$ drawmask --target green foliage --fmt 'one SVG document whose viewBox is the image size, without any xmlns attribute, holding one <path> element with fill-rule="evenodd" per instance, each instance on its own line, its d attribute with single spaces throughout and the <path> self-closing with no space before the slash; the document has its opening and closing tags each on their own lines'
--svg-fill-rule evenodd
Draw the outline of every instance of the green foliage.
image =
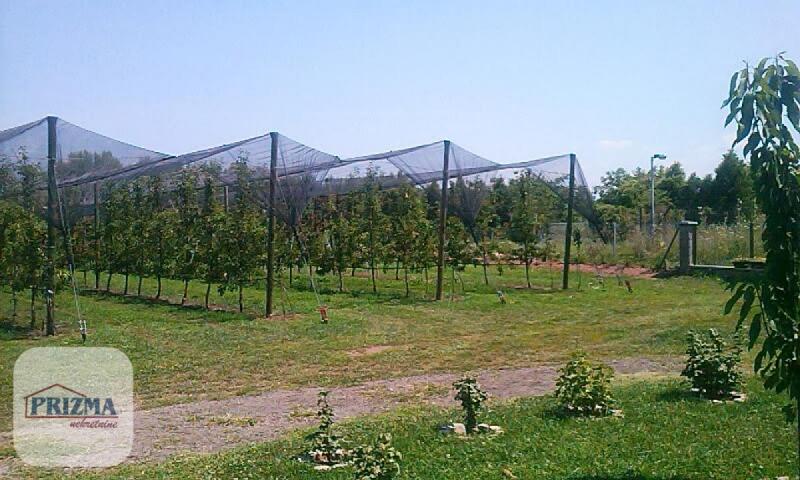
<svg viewBox="0 0 800 480">
<path fill-rule="evenodd" d="M 384 433 L 378 436 L 377 442 L 373 445 L 360 446 L 354 449 L 352 455 L 352 463 L 355 473 L 356 480 L 389 480 L 397 478 L 401 472 L 400 463 L 402 459 L 402 454 L 392 446 L 392 434 Z"/>
<path fill-rule="evenodd" d="M 735 121 L 738 128 L 734 145 L 744 143 L 743 153 L 750 158 L 750 167 L 754 178 L 758 205 L 766 218 L 762 239 L 766 256 L 766 265 L 763 277 L 729 284 L 733 295 L 725 307 L 726 314 L 741 300 L 738 328 L 749 318 L 749 347 L 753 348 L 763 336 L 761 347 L 754 360 L 754 369 L 763 376 L 766 387 L 780 392 L 787 391 L 793 401 L 800 402 L 800 361 L 797 353 L 800 349 L 800 232 L 800 183 L 798 179 L 800 151 L 792 133 L 800 132 L 800 72 L 794 62 L 779 55 L 773 59 L 764 58 L 754 69 L 748 66 L 732 75 L 728 98 L 722 106 L 730 109 L 725 125 Z M 788 408 L 787 412 L 791 418 L 797 414 L 796 409 Z"/>
<path fill-rule="evenodd" d="M 457 392 L 455 399 L 460 402 L 464 413 L 464 423 L 467 433 L 471 433 L 475 432 L 478 424 L 477 418 L 478 414 L 484 407 L 486 400 L 488 400 L 488 395 L 480 386 L 475 378 L 470 376 L 464 376 L 453 384 Z"/>
<path fill-rule="evenodd" d="M 577 353 L 559 372 L 559 376 L 556 382 L 556 396 L 563 412 L 569 415 L 588 416 L 604 416 L 611 413 L 614 400 L 611 395 L 610 386 L 613 375 L 613 370 L 605 364 L 590 362 L 583 353 Z"/>
<path fill-rule="evenodd" d="M 730 346 L 722 337 L 717 330 L 712 328 L 703 333 L 691 330 L 687 334 L 688 347 L 686 353 L 688 357 L 686 365 L 681 374 L 689 379 L 693 388 L 706 398 L 715 399 L 730 398 L 735 391 L 740 387 L 742 378 L 739 367 L 741 362 L 741 351 L 737 344 Z"/>
<path fill-rule="evenodd" d="M 715 224 L 731 224 L 751 217 L 754 192 L 752 178 L 747 170 L 747 166 L 732 149 L 724 154 L 713 175 L 702 178 L 693 173 L 687 177 L 679 162 L 668 165 L 656 165 L 655 171 L 656 219 L 657 224 L 673 224 L 680 219 L 686 219 Z M 630 172 L 621 168 L 606 173 L 601 180 L 601 185 L 594 190 L 598 197 L 597 210 L 604 224 L 617 223 L 619 236 L 626 237 L 647 221 L 650 204 L 650 171 L 638 168 Z"/>
<path fill-rule="evenodd" d="M 306 455 L 314 462 L 321 464 L 336 464 L 346 460 L 347 454 L 343 447 L 343 443 L 342 438 L 333 431 L 334 417 L 334 412 L 327 399 L 329 392 L 325 391 L 321 391 L 318 395 L 317 405 L 318 410 L 316 415 L 320 422 L 316 430 L 306 436 L 306 440 L 311 441 L 311 446 Z"/>
<path fill-rule="evenodd" d="M 360 443 L 367 443 L 381 432 L 391 433 L 393 446 L 403 453 L 401 479 L 468 480 L 591 479 L 623 480 L 684 479 L 720 480 L 743 479 L 772 479 L 790 476 L 795 465 L 792 448 L 786 448 L 792 439 L 792 427 L 784 422 L 779 412 L 781 397 L 752 384 L 748 402 L 722 405 L 696 401 L 684 394 L 678 381 L 669 379 L 626 382 L 613 391 L 627 415 L 623 421 L 583 421 L 554 419 L 548 415 L 550 404 L 546 398 L 534 397 L 498 405 L 491 413 L 490 423 L 508 426 L 506 434 L 485 442 L 466 441 L 441 435 L 429 426 L 444 423 L 451 413 L 432 406 L 358 419 L 342 424 L 343 431 Z M 102 471 L 82 470 L 55 473 L 40 469 L 26 471 L 22 476 L 27 478 L 50 477 L 77 479 L 198 479 L 352 480 L 353 472 L 345 468 L 315 473 L 310 466 L 296 461 L 291 457 L 302 441 L 295 434 L 284 438 L 237 447 L 212 454 L 180 455 L 163 461 L 128 463 Z"/>
<path fill-rule="evenodd" d="M 13 292 L 19 292 L 33 287 L 37 289 L 40 285 L 45 263 L 45 242 L 46 228 L 44 222 L 32 213 L 18 206 L 5 202 L 0 202 L 0 276 L 5 283 L 10 286 Z"/>
</svg>

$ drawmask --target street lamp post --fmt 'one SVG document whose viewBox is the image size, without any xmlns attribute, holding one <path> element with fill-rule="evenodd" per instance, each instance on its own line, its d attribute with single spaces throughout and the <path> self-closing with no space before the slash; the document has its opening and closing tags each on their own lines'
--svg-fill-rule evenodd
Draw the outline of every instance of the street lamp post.
<svg viewBox="0 0 800 480">
<path fill-rule="evenodd" d="M 661 160 L 665 160 L 667 157 L 663 154 L 655 154 L 651 157 L 650 180 L 651 186 L 650 193 L 650 212 L 651 216 L 650 227 L 650 235 L 653 236 L 655 232 L 655 177 L 654 162 L 656 159 Z"/>
</svg>

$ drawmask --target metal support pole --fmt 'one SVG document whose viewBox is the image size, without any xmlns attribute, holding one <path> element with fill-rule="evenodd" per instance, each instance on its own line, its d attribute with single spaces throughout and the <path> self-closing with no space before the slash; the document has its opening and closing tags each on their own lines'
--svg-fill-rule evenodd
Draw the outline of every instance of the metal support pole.
<svg viewBox="0 0 800 480">
<path fill-rule="evenodd" d="M 651 156 L 650 182 L 650 235 L 652 236 L 655 232 L 655 180 L 654 161 L 657 156 Z"/>
<path fill-rule="evenodd" d="M 274 254 L 275 194 L 277 183 L 277 166 L 278 146 L 279 138 L 277 132 L 270 132 L 271 141 L 270 168 L 269 186 L 268 223 L 267 246 L 267 273 L 265 309 L 265 317 L 271 317 L 273 306 L 274 266 Z M 227 186 L 226 188 L 226 204 L 227 202 Z"/>
<path fill-rule="evenodd" d="M 436 293 L 435 300 L 442 300 L 443 296 L 443 283 L 445 255 L 445 243 L 447 215 L 449 180 L 449 163 L 450 141 L 445 139 L 444 144 L 443 167 L 441 201 L 440 207 L 438 241 L 437 274 Z"/>
<path fill-rule="evenodd" d="M 47 120 L 48 128 L 48 164 L 47 213 L 46 268 L 45 295 L 47 308 L 46 315 L 45 334 L 49 336 L 55 335 L 54 293 L 55 289 L 55 251 L 56 229 L 55 223 L 56 219 L 57 202 L 56 197 L 57 196 L 55 174 L 55 164 L 57 152 L 57 144 L 56 117 L 49 116 Z"/>
<path fill-rule="evenodd" d="M 96 181 L 93 185 L 93 197 L 94 217 L 93 222 L 94 238 L 95 260 L 95 290 L 99 292 L 100 284 L 100 264 L 101 260 L 100 239 L 99 223 L 100 219 L 99 194 L 99 186 Z"/>
<path fill-rule="evenodd" d="M 570 165 L 569 184 L 567 208 L 567 215 L 565 231 L 565 244 L 564 251 L 563 274 L 562 289 L 568 289 L 569 283 L 569 272 L 572 237 L 573 215 L 575 180 L 575 168 L 576 158 L 575 154 L 570 154 Z"/>
</svg>

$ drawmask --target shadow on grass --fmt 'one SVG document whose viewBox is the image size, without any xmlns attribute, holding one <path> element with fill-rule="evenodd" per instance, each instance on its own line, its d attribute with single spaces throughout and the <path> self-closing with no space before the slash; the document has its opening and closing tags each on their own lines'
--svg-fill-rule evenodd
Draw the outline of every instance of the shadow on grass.
<svg viewBox="0 0 800 480">
<path fill-rule="evenodd" d="M 632 472 L 631 473 L 615 474 L 606 475 L 602 474 L 583 475 L 563 477 L 563 480 L 684 480 L 689 477 L 677 476 L 671 476 L 667 477 L 663 476 L 656 476 Z"/>
<path fill-rule="evenodd" d="M 0 322 L 0 338 L 7 340 L 16 340 L 29 339 L 36 332 L 35 328 L 31 328 L 27 325 L 21 325 L 6 319 L 1 321 Z"/>
<path fill-rule="evenodd" d="M 112 299 L 120 303 L 137 305 L 166 307 L 173 311 L 179 311 L 201 313 L 214 316 L 214 321 L 223 322 L 230 320 L 239 319 L 244 316 L 250 319 L 260 318 L 246 310 L 240 313 L 237 309 L 227 308 L 223 308 L 219 305 L 213 304 L 207 309 L 202 305 L 194 303 L 181 304 L 177 302 L 173 302 L 168 299 L 163 297 L 158 299 L 150 296 L 138 296 L 130 294 L 126 295 L 122 293 L 118 292 L 102 290 L 87 289 L 80 291 L 82 295 L 92 296 L 99 299 Z M 205 316 L 204 320 L 209 320 Z"/>
<path fill-rule="evenodd" d="M 701 396 L 696 393 L 692 392 L 687 388 L 680 387 L 676 386 L 660 392 L 656 395 L 656 400 L 660 402 L 666 402 L 670 403 L 679 402 L 701 402 L 705 401 Z"/>
</svg>

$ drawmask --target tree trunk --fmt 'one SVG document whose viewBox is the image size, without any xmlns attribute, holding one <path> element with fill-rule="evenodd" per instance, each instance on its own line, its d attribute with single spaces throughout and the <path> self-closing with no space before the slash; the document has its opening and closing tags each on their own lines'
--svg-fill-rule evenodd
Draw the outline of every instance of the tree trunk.
<svg viewBox="0 0 800 480">
<path fill-rule="evenodd" d="M 343 274 L 342 270 L 339 270 L 338 274 L 339 280 L 339 285 L 338 289 L 341 294 L 344 290 L 343 283 Z"/>
<path fill-rule="evenodd" d="M 452 302 L 455 298 L 455 268 L 451 268 L 451 296 L 450 298 Z"/>
<path fill-rule="evenodd" d="M 36 307 L 35 303 L 36 297 L 36 288 L 31 286 L 31 292 L 30 315 L 30 328 L 33 329 L 35 324 L 36 316 Z"/>
<path fill-rule="evenodd" d="M 399 273 L 400 265 L 400 261 L 399 258 L 396 262 L 395 273 L 395 279 L 398 280 L 399 280 Z"/>
<path fill-rule="evenodd" d="M 376 267 L 375 263 L 374 254 L 371 254 L 370 263 L 371 274 L 371 278 L 373 293 L 377 293 L 376 278 Z"/>
<path fill-rule="evenodd" d="M 12 322 L 15 322 L 17 317 L 17 302 L 18 304 L 17 294 L 16 290 L 12 289 Z"/>
<path fill-rule="evenodd" d="M 289 265 L 289 280 L 290 288 L 291 288 L 293 281 L 293 263 L 290 262 Z"/>
<path fill-rule="evenodd" d="M 157 287 L 156 300 L 160 299 L 160 298 L 162 291 L 162 278 L 160 274 L 158 274 L 157 277 Z"/>
<path fill-rule="evenodd" d="M 239 312 L 242 313 L 243 311 L 243 287 L 239 284 L 238 290 L 238 294 Z"/>
<path fill-rule="evenodd" d="M 482 246 L 481 246 L 483 261 L 483 270 L 485 285 L 489 286 L 488 273 L 488 259 L 486 249 Z"/>
<path fill-rule="evenodd" d="M 137 293 L 137 297 L 141 297 L 142 285 L 143 280 L 142 276 L 139 276 L 138 278 Z"/>
<path fill-rule="evenodd" d="M 527 286 L 530 289 L 532 287 L 530 279 L 529 272 L 530 260 L 527 258 L 525 258 L 525 270 Z"/>
<path fill-rule="evenodd" d="M 408 268 L 406 265 L 404 268 L 404 275 L 405 291 L 405 295 L 407 299 L 410 295 L 409 281 L 408 274 Z"/>
<path fill-rule="evenodd" d="M 355 277 L 356 270 L 356 266 L 354 264 L 351 269 L 351 277 Z"/>
<path fill-rule="evenodd" d="M 184 284 L 183 293 L 181 301 L 181 305 L 185 305 L 187 299 L 188 293 L 189 280 L 188 279 L 184 279 Z"/>
<path fill-rule="evenodd" d="M 211 282 L 207 282 L 207 288 L 205 294 L 205 298 L 204 302 L 205 308 L 207 311 L 209 308 L 209 299 L 211 287 L 212 286 Z"/>
<path fill-rule="evenodd" d="M 314 290 L 313 279 L 313 267 L 309 260 L 308 266 L 309 276 L 309 289 Z"/>
<path fill-rule="evenodd" d="M 129 276 L 128 272 L 125 273 L 124 282 L 124 288 L 123 295 L 127 295 L 128 293 Z"/>
<path fill-rule="evenodd" d="M 107 278 L 106 291 L 106 292 L 110 292 L 110 289 L 112 277 L 113 274 L 110 271 Z"/>
</svg>

